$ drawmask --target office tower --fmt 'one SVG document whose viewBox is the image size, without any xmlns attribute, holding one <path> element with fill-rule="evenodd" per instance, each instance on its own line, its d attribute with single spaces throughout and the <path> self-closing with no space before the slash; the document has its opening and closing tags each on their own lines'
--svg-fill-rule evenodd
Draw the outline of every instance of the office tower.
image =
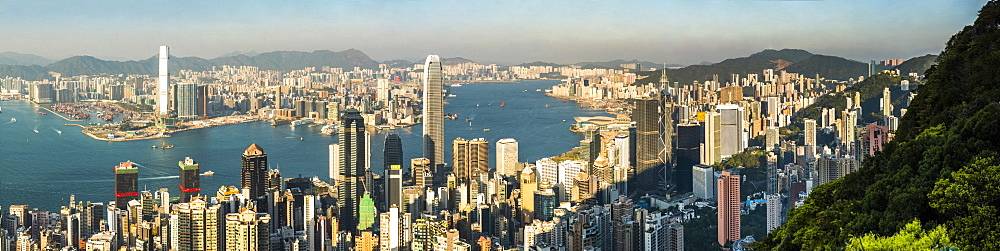
<svg viewBox="0 0 1000 251">
<path fill-rule="evenodd" d="M 192 198 L 200 195 L 200 165 L 188 156 L 182 161 L 178 161 L 180 182 L 179 187 L 181 191 L 179 201 L 181 203 L 189 202 Z"/>
<path fill-rule="evenodd" d="M 721 176 L 717 181 L 718 197 L 718 242 L 722 247 L 728 242 L 732 242 L 741 239 L 740 196 L 740 183 L 741 179 L 740 175 L 732 173 L 730 170 L 723 171 Z"/>
<path fill-rule="evenodd" d="M 386 169 L 387 177 L 384 196 L 386 197 L 386 207 L 396 206 L 401 207 L 403 206 L 402 191 L 403 193 L 402 182 L 402 169 L 400 165 L 391 165 Z"/>
<path fill-rule="evenodd" d="M 340 134 L 341 156 L 340 163 L 341 165 L 340 170 L 343 180 L 338 190 L 338 201 L 341 207 L 340 222 L 342 230 L 358 231 L 359 201 L 366 192 L 365 188 L 367 180 L 365 180 L 365 172 L 367 169 L 367 149 L 365 125 L 361 112 L 355 109 L 348 109 L 341 118 L 342 126 Z"/>
<path fill-rule="evenodd" d="M 179 118 L 198 118 L 198 105 L 197 101 L 198 91 L 198 86 L 193 83 L 177 83 L 175 91 L 175 99 L 174 103 L 176 108 L 176 113 Z"/>
<path fill-rule="evenodd" d="M 196 103 L 197 115 L 202 116 L 207 116 L 208 114 L 209 91 L 207 86 L 203 85 L 198 85 L 196 89 Z M 255 110 L 257 109 L 252 109 Z"/>
<path fill-rule="evenodd" d="M 209 205 L 200 197 L 195 197 L 189 202 L 182 203 L 178 204 L 178 210 L 175 212 L 178 216 L 178 221 L 179 225 L 175 226 L 178 230 L 178 235 L 172 237 L 177 238 L 178 245 L 177 250 L 200 250 L 211 251 L 224 250 L 219 246 L 221 229 L 220 220 L 223 212 L 220 205 Z"/>
<path fill-rule="evenodd" d="M 424 94 L 423 99 L 423 157 L 429 159 L 433 168 L 438 169 L 439 166 L 443 166 L 445 148 L 444 141 L 443 76 L 443 72 L 440 58 L 436 55 L 428 55 L 424 66 L 423 87 Z"/>
<path fill-rule="evenodd" d="M 242 156 L 241 181 L 241 188 L 248 191 L 247 197 L 251 199 L 256 199 L 265 195 L 267 186 L 267 180 L 266 178 L 268 174 L 267 163 L 267 156 L 262 148 L 256 144 L 251 144 L 244 152 Z"/>
<path fill-rule="evenodd" d="M 501 139 L 496 143 L 496 173 L 497 173 L 503 176 L 512 176 L 516 174 L 519 156 L 518 147 L 518 142 L 512 138 L 507 138 Z"/>
<path fill-rule="evenodd" d="M 432 185 L 432 168 L 430 160 L 426 158 L 415 158 L 411 160 L 411 172 L 413 173 L 414 181 L 415 186 L 419 187 L 421 191 L 428 186 Z"/>
<path fill-rule="evenodd" d="M 521 200 L 521 209 L 523 222 L 531 222 L 534 216 L 535 207 L 534 200 L 534 194 L 538 187 L 538 179 L 537 172 L 535 172 L 534 167 L 526 167 L 519 176 L 519 182 L 521 192 L 520 196 Z"/>
<path fill-rule="evenodd" d="M 489 142 L 481 138 L 477 139 L 467 140 L 460 138 L 453 140 L 453 155 L 452 172 L 460 182 L 467 183 L 471 180 L 476 178 L 478 174 L 488 172 L 489 168 Z"/>
<path fill-rule="evenodd" d="M 777 194 L 780 190 L 779 186 L 778 169 L 778 156 L 773 152 L 766 152 L 766 173 L 768 179 L 766 185 L 766 192 L 770 194 Z"/>
<path fill-rule="evenodd" d="M 727 104 L 716 106 L 716 108 L 720 115 L 721 150 L 720 155 L 725 158 L 743 151 L 747 143 L 747 136 L 745 132 L 744 111 L 743 107 L 737 105 Z"/>
<path fill-rule="evenodd" d="M 714 169 L 712 166 L 699 164 L 694 166 L 692 170 L 692 179 L 694 195 L 700 199 L 707 200 L 715 198 L 715 187 L 716 183 L 715 180 Z"/>
<path fill-rule="evenodd" d="M 329 145 L 329 166 L 328 168 L 329 174 L 328 174 L 331 181 L 331 185 L 336 186 L 338 181 L 340 180 L 339 176 L 340 172 L 339 170 L 340 166 L 340 143 L 334 143 Z"/>
<path fill-rule="evenodd" d="M 317 207 L 318 199 L 315 195 L 307 194 L 302 197 L 302 228 L 305 232 L 306 237 L 305 250 L 313 250 L 316 246 L 317 241 L 323 239 L 321 235 L 319 239 L 317 236 Z"/>
<path fill-rule="evenodd" d="M 701 147 L 703 129 L 697 124 L 677 125 L 677 145 L 675 150 L 676 162 L 676 167 L 673 176 L 677 191 L 682 193 L 692 191 L 692 167 L 700 163 Z"/>
<path fill-rule="evenodd" d="M 543 181 L 540 184 L 537 191 L 534 191 L 533 198 L 534 196 L 534 215 L 532 219 L 544 221 L 551 221 L 554 216 L 554 211 L 557 205 L 557 198 L 555 192 L 551 183 Z"/>
<path fill-rule="evenodd" d="M 159 72 L 157 86 L 157 95 L 156 102 L 158 115 L 165 118 L 168 114 L 169 92 L 169 73 L 168 69 L 169 49 L 167 46 L 160 46 L 159 59 Z"/>
<path fill-rule="evenodd" d="M 721 120 L 718 112 L 711 111 L 705 113 L 705 121 L 703 125 L 704 145 L 702 149 L 703 154 L 700 163 L 706 165 L 712 165 L 721 160 L 721 149 L 722 145 L 721 132 Z"/>
<path fill-rule="evenodd" d="M 816 133 L 817 129 L 816 125 L 816 121 L 811 119 L 804 119 L 803 122 L 804 144 L 808 149 L 806 154 L 815 153 L 816 141 Z"/>
<path fill-rule="evenodd" d="M 657 190 L 657 186 L 660 181 L 659 177 L 664 164 L 664 159 L 661 155 L 664 151 L 664 146 L 661 141 L 662 133 L 664 129 L 661 122 L 661 104 L 660 100 L 654 99 L 642 99 L 635 101 L 635 108 L 632 112 L 631 116 L 636 128 L 637 139 L 635 174 L 629 187 L 634 190 L 645 191 L 652 191 Z"/>
<path fill-rule="evenodd" d="M 138 182 L 138 167 L 133 165 L 132 161 L 121 162 L 116 168 L 115 166 L 115 192 L 116 200 L 115 198 L 116 206 L 120 209 L 127 209 L 127 205 L 128 201 L 139 199 Z"/>
<path fill-rule="evenodd" d="M 265 213 L 257 213 L 251 208 L 242 208 L 240 212 L 227 214 L 225 218 L 225 250 L 230 251 L 266 251 L 270 250 L 270 216 Z"/>
<path fill-rule="evenodd" d="M 767 232 L 769 233 L 780 226 L 782 217 L 781 210 L 782 206 L 781 197 L 779 194 L 767 194 L 765 197 L 767 203 L 766 208 L 767 212 L 766 227 Z"/>
<path fill-rule="evenodd" d="M 384 167 L 387 169 L 393 165 L 402 166 L 403 164 L 403 155 L 401 139 L 398 134 L 388 134 L 384 142 L 384 149 L 383 153 L 384 157 Z"/>
<path fill-rule="evenodd" d="M 882 95 L 884 95 L 883 96 L 881 100 L 883 102 L 881 103 L 882 109 L 882 116 L 888 118 L 886 117 L 892 116 L 892 113 L 893 109 L 890 89 L 891 88 L 888 87 L 884 88 Z"/>
</svg>

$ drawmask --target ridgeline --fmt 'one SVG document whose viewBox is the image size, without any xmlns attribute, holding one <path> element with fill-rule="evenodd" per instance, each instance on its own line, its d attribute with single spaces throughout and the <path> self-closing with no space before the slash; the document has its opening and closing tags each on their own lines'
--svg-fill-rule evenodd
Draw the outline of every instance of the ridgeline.
<svg viewBox="0 0 1000 251">
<path fill-rule="evenodd" d="M 952 37 L 937 60 L 938 64 L 927 70 L 926 84 L 922 85 L 901 121 L 895 137 L 880 154 L 866 159 L 861 169 L 843 178 L 815 188 L 803 205 L 791 211 L 788 222 L 754 245 L 756 250 L 836 250 L 862 247 L 866 249 L 899 247 L 885 242 L 904 242 L 906 249 L 921 249 L 955 247 L 965 250 L 1000 250 L 1000 179 L 1000 130 L 996 129 L 1000 115 L 1000 44 L 1000 2 L 991 1 L 983 7 L 977 20 Z M 917 232 L 918 236 L 903 236 Z"/>
</svg>

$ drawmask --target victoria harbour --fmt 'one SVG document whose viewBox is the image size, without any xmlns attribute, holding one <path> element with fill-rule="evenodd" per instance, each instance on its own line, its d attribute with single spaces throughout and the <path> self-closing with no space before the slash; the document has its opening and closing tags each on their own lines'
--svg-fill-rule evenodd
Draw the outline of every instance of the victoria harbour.
<svg viewBox="0 0 1000 251">
<path fill-rule="evenodd" d="M 0 116 L 0 155 L 6 157 L 0 168 L 4 175 L 0 177 L 0 201 L 54 210 L 63 204 L 50 198 L 68 198 L 72 193 L 78 200 L 102 201 L 114 188 L 111 173 L 119 162 L 132 161 L 140 166 L 140 190 L 166 187 L 177 193 L 177 162 L 189 156 L 199 162 L 204 171 L 214 171 L 214 176 L 202 176 L 203 193 L 212 194 L 221 186 L 239 185 L 240 155 L 253 142 L 263 147 L 270 158 L 269 164 L 272 169 L 279 169 L 284 177 L 317 177 L 328 181 L 328 145 L 337 142 L 336 136 L 319 135 L 319 127 L 291 127 L 284 125 L 273 127 L 265 122 L 255 122 L 180 132 L 163 139 L 117 142 L 97 141 L 81 133 L 79 127 L 63 125 L 68 122 L 56 116 L 37 114 L 32 104 L 24 101 L 0 101 L 3 111 Z M 446 139 L 463 138 L 484 138 L 493 143 L 502 138 L 514 138 L 521 142 L 521 162 L 528 162 L 560 154 L 578 145 L 582 137 L 568 130 L 575 116 L 608 116 L 603 111 L 587 110 L 572 102 L 564 103 L 535 90 L 548 88 L 560 81 L 526 81 L 515 83 L 483 84 L 468 84 L 449 90 L 457 96 L 449 98 L 444 112 L 458 114 L 458 120 L 446 120 Z M 388 133 L 396 133 L 402 137 L 405 160 L 421 156 L 420 138 L 422 129 L 419 124 L 412 127 L 380 131 L 371 135 L 372 170 L 381 175 L 383 140 Z M 164 143 L 176 146 L 171 149 L 150 148 Z"/>
</svg>

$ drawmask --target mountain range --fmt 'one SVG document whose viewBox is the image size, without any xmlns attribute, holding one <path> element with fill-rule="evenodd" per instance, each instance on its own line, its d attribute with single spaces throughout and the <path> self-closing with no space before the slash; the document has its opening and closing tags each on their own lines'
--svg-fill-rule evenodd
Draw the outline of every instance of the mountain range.
<svg viewBox="0 0 1000 251">
<path fill-rule="evenodd" d="M 867 64 L 860 62 L 833 56 L 820 55 L 797 49 L 784 49 L 782 50 L 765 50 L 746 57 L 728 59 L 718 63 L 686 66 L 674 64 L 667 65 L 667 74 L 671 81 L 684 83 L 694 81 L 702 81 L 711 79 L 713 75 L 718 75 L 721 80 L 728 80 L 731 74 L 761 73 L 765 69 L 773 69 L 799 73 L 812 77 L 816 74 L 828 79 L 847 80 L 867 73 Z M 249 52 L 233 52 L 210 60 L 197 57 L 172 57 L 169 64 L 172 74 L 182 70 L 190 70 L 201 71 L 224 65 L 245 66 L 255 66 L 263 70 L 291 71 L 309 67 L 328 66 L 338 68 L 352 69 L 358 67 L 365 69 L 376 69 L 379 64 L 363 52 L 353 49 L 336 52 L 327 50 L 319 50 L 311 52 L 289 51 L 279 51 L 263 53 Z M 18 77 L 29 80 L 39 80 L 51 77 L 48 72 L 58 72 L 65 76 L 112 74 L 132 74 L 155 75 L 158 68 L 158 62 L 155 55 L 143 60 L 119 61 L 104 60 L 90 56 L 76 56 L 57 61 L 53 61 L 39 56 L 7 52 L 0 54 L 0 76 Z M 617 59 L 603 62 L 580 62 L 573 65 L 589 68 L 622 69 L 621 64 L 639 63 L 641 68 L 658 68 L 664 65 L 646 61 Z M 921 72 L 933 64 L 934 55 L 926 55 L 906 62 L 899 66 L 907 71 Z M 650 76 L 639 80 L 637 84 L 659 82 L 660 71 L 648 72 L 639 71 L 639 74 Z M 421 62 L 413 62 L 405 60 L 391 60 L 382 62 L 390 67 L 410 67 Z M 442 65 L 453 65 L 476 62 L 465 58 L 455 57 L 442 59 Z M 538 61 L 518 66 L 548 66 L 559 67 L 568 65 Z"/>
<path fill-rule="evenodd" d="M 744 57 L 728 59 L 718 63 L 703 65 L 696 65 L 675 69 L 666 69 L 668 78 L 670 82 L 688 83 L 695 81 L 713 80 L 713 76 L 718 76 L 720 82 L 731 81 L 731 74 L 760 74 L 766 69 L 773 69 L 802 74 L 807 77 L 814 78 L 817 74 L 824 79 L 843 80 L 856 79 L 860 76 L 867 75 L 869 64 L 857 61 L 834 56 L 814 54 L 804 50 L 792 49 L 773 50 L 769 49 Z M 922 73 L 934 64 L 935 55 L 927 55 L 910 59 L 896 67 L 876 67 L 876 71 L 900 69 L 903 75 L 911 72 Z M 643 72 L 639 74 L 649 76 L 636 81 L 637 85 L 652 83 L 659 83 L 663 69 L 651 72 Z"/>
</svg>

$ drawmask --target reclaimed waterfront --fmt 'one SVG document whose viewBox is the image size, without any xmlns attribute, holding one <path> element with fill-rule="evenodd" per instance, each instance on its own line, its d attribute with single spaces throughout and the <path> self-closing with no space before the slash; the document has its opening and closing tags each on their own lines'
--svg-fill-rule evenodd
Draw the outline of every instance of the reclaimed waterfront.
<svg viewBox="0 0 1000 251">
<path fill-rule="evenodd" d="M 328 144 L 336 142 L 336 137 L 319 135 L 320 126 L 292 128 L 286 125 L 272 127 L 268 122 L 254 122 L 179 132 L 168 138 L 121 142 L 96 141 L 83 134 L 78 126 L 67 126 L 68 121 L 56 116 L 36 114 L 33 104 L 23 101 L 2 101 L 3 111 L 0 115 L 0 170 L 0 205 L 25 204 L 42 209 L 54 210 L 67 201 L 70 194 L 75 194 L 78 200 L 104 202 L 113 199 L 113 166 L 130 159 L 140 166 L 140 189 L 154 191 L 160 188 L 169 188 L 172 195 L 177 193 L 177 162 L 189 156 L 200 163 L 203 171 L 214 171 L 215 176 L 202 176 L 203 194 L 213 194 L 222 185 L 239 185 L 240 155 L 252 142 L 261 145 L 268 155 L 270 167 L 280 169 L 284 177 L 318 177 L 327 180 Z M 520 142 L 520 161 L 527 162 L 560 154 L 578 145 L 583 137 L 568 130 L 575 116 L 608 116 L 605 112 L 585 109 L 573 102 L 563 102 L 537 91 L 555 85 L 559 81 L 526 81 L 517 83 L 479 84 L 450 88 L 455 97 L 448 98 L 445 112 L 458 114 L 457 120 L 445 120 L 446 142 L 457 138 L 485 138 L 491 142 L 491 157 L 496 140 L 503 138 L 514 138 Z M 383 140 L 388 133 L 397 133 L 402 137 L 405 160 L 421 156 L 421 125 L 411 127 L 380 131 L 372 135 L 370 144 L 373 171 L 381 175 Z M 171 149 L 151 149 L 163 144 L 176 146 Z M 450 144 L 446 148 L 450 157 Z M 8 122 L 15 117 L 17 122 Z"/>
</svg>

